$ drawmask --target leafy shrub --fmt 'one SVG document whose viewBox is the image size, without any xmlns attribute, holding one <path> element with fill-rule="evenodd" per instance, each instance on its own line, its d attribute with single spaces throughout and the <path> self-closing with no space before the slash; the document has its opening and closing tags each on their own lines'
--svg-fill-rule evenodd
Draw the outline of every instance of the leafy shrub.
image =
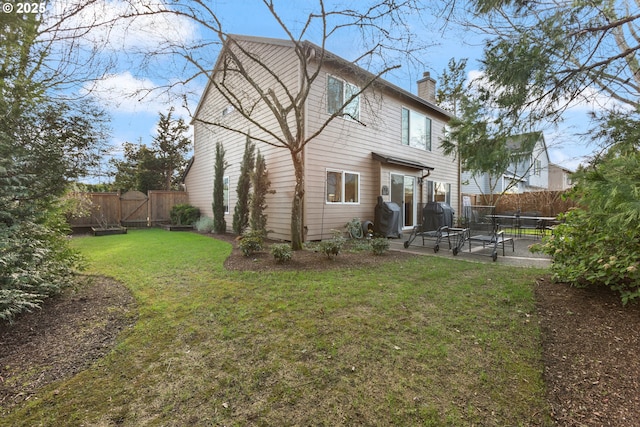
<svg viewBox="0 0 640 427">
<path fill-rule="evenodd" d="M 334 231 L 334 235 L 331 239 L 322 241 L 318 245 L 318 250 L 323 253 L 331 260 L 335 258 L 341 251 L 346 241 L 339 231 Z"/>
<path fill-rule="evenodd" d="M 351 240 L 347 243 L 349 252 L 356 252 L 354 253 L 363 252 L 367 252 L 371 251 L 371 242 L 370 240 L 362 239 L 355 239 Z"/>
<path fill-rule="evenodd" d="M 292 259 L 292 250 L 289 244 L 284 243 L 282 244 L 275 244 L 271 246 L 271 253 L 277 263 L 284 263 Z"/>
<path fill-rule="evenodd" d="M 384 238 L 375 238 L 371 240 L 371 249 L 374 255 L 381 255 L 385 253 L 389 248 L 390 245 L 388 239 Z"/>
<path fill-rule="evenodd" d="M 555 279 L 579 286 L 594 285 L 604 285 L 620 293 L 623 304 L 640 296 L 640 192 L 637 185 L 640 180 L 640 148 L 638 144 L 640 133 L 639 122 L 612 115 L 600 135 L 616 142 L 603 156 L 594 160 L 591 165 L 577 172 L 573 177 L 577 184 L 570 196 L 577 200 L 580 206 L 566 213 L 562 218 L 564 222 L 556 227 L 553 234 L 531 250 L 547 253 L 553 257 L 552 270 Z"/>
<path fill-rule="evenodd" d="M 257 231 L 251 230 L 243 234 L 239 244 L 239 247 L 245 256 L 250 256 L 259 251 L 262 250 L 264 241 L 265 233 L 261 231 Z"/>
<path fill-rule="evenodd" d="M 41 223 L 26 221 L 15 223 L 10 227 L 0 226 L 0 320 L 12 321 L 15 315 L 41 306 L 44 299 L 57 294 L 65 288 L 73 285 L 76 277 L 74 273 L 83 266 L 80 254 L 70 248 L 66 234 L 68 230 L 65 217 L 58 211 L 50 210 L 40 218 Z M 0 208 L 0 215 L 5 212 Z"/>
<path fill-rule="evenodd" d="M 194 224 L 195 228 L 199 231 L 201 232 L 205 232 L 209 233 L 213 231 L 214 225 L 213 219 L 205 216 L 201 216 Z"/>
<path fill-rule="evenodd" d="M 270 190 L 271 183 L 268 177 L 268 173 L 265 159 L 258 150 L 256 157 L 255 169 L 251 177 L 251 184 L 253 188 L 253 193 L 250 202 L 250 225 L 253 230 L 262 230 L 266 232 L 267 220 L 267 215 L 264 213 L 267 207 L 266 200 L 268 194 L 275 194 L 275 190 Z"/>
<path fill-rule="evenodd" d="M 170 214 L 171 223 L 177 225 L 192 225 L 199 219 L 200 215 L 200 210 L 196 207 L 189 204 L 177 204 L 172 207 Z"/>
<path fill-rule="evenodd" d="M 604 285 L 620 293 L 623 303 L 640 296 L 640 269 L 638 237 L 640 236 L 640 229 L 632 227 L 614 232 L 611 228 L 602 226 L 604 222 L 598 223 L 598 219 L 584 209 L 573 209 L 561 217 L 565 222 L 556 227 L 553 234 L 545 239 L 541 245 L 534 245 L 531 250 L 547 253 L 553 257 L 552 270 L 555 280 L 570 283 L 575 286 Z"/>
</svg>

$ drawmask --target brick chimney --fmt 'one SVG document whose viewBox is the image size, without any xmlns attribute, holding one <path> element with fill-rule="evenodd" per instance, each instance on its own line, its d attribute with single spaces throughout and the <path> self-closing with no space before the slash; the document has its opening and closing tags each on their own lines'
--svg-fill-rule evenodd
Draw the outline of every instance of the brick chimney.
<svg viewBox="0 0 640 427">
<path fill-rule="evenodd" d="M 418 90 L 418 96 L 430 102 L 435 103 L 436 101 L 436 81 L 430 76 L 430 72 L 423 72 L 423 78 L 417 82 Z"/>
</svg>

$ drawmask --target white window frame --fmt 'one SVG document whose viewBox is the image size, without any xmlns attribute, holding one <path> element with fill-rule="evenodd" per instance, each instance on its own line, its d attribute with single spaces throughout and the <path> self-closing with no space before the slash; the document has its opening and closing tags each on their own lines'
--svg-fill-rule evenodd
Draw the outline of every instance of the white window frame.
<svg viewBox="0 0 640 427">
<path fill-rule="evenodd" d="M 360 93 L 345 106 L 345 100 L 349 99 L 354 93 L 358 93 L 360 90 L 359 86 L 354 85 L 343 79 L 332 75 L 327 75 L 327 82 L 326 86 L 327 90 L 327 112 L 330 114 L 335 114 L 342 107 L 342 113 L 337 116 L 346 119 L 351 120 L 360 121 Z M 330 97 L 332 92 L 329 90 L 331 79 L 341 83 L 342 87 L 341 95 L 340 99 L 332 103 Z"/>
<path fill-rule="evenodd" d="M 452 185 L 449 183 L 441 181 L 433 181 L 429 180 L 427 183 L 427 199 L 431 202 L 436 201 L 436 196 L 444 194 L 444 202 L 451 205 L 451 199 Z"/>
<path fill-rule="evenodd" d="M 229 104 L 225 107 L 224 107 L 221 113 L 222 118 L 223 117 L 228 115 L 234 112 L 235 110 L 234 106 L 231 104 Z"/>
<path fill-rule="evenodd" d="M 333 169 L 325 169 L 325 204 L 329 204 L 333 205 L 337 204 L 360 205 L 361 183 L 361 174 L 358 172 L 349 171 Z M 345 201 L 346 187 L 346 174 L 357 176 L 357 201 Z M 329 200 L 329 173 L 339 174 L 340 178 L 340 191 L 339 200 Z"/>
<path fill-rule="evenodd" d="M 223 204 L 225 208 L 225 214 L 229 214 L 230 212 L 230 207 L 229 209 L 230 203 L 230 180 L 229 176 L 224 176 L 223 179 Z"/>
<path fill-rule="evenodd" d="M 533 175 L 538 176 L 542 175 L 541 174 L 542 166 L 542 162 L 541 160 L 536 158 L 537 159 L 533 159 Z"/>
<path fill-rule="evenodd" d="M 401 141 L 402 145 L 408 146 L 428 151 L 432 151 L 432 129 L 433 123 L 432 119 L 425 114 L 406 107 L 402 107 L 401 112 L 401 130 L 402 128 Z M 417 125 L 419 125 L 419 121 L 422 121 L 422 125 L 424 128 L 424 134 L 419 136 L 412 134 L 412 122 L 415 122 L 418 121 Z M 424 138 L 424 143 L 417 143 L 414 141 Z"/>
</svg>

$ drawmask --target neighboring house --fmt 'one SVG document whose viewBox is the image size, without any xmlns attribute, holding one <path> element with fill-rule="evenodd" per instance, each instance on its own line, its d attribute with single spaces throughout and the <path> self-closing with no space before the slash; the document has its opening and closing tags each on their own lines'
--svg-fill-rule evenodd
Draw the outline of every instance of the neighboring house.
<svg viewBox="0 0 640 427">
<path fill-rule="evenodd" d="M 378 195 L 401 206 L 403 226 L 410 227 L 418 223 L 420 205 L 430 200 L 447 201 L 457 210 L 459 198 L 459 173 L 456 159 L 442 154 L 440 139 L 450 114 L 435 105 L 435 81 L 426 74 L 418 83 L 418 96 L 381 79 L 348 104 L 344 116 L 336 117 L 318 136 L 305 146 L 303 154 L 305 191 L 303 216 L 305 240 L 310 241 L 330 238 L 334 229 L 344 231 L 346 223 L 355 217 L 372 222 Z M 184 180 L 190 203 L 198 207 L 204 215 L 212 216 L 212 201 L 215 146 L 218 141 L 224 145 L 228 167 L 225 173 L 225 205 L 228 213 L 226 220 L 229 228 L 236 200 L 236 190 L 246 137 L 234 131 L 209 124 L 222 119 L 231 129 L 243 122 L 239 112 L 234 110 L 214 86 L 209 83 L 194 114 L 194 156 Z M 350 97 L 362 76 L 371 76 L 368 72 L 328 52 L 332 60 L 325 62 L 311 90 L 301 122 L 308 134 L 316 132 L 323 122 Z M 268 227 L 271 238 L 290 240 L 291 205 L 295 181 L 290 150 L 258 142 L 257 147 L 265 158 L 273 191 L 267 198 Z M 298 85 L 304 69 L 293 50 L 295 46 L 292 41 L 248 36 L 232 36 L 234 40 L 269 64 L 270 74 L 251 76 L 255 79 L 277 79 L 293 86 Z M 252 134 L 280 131 L 271 114 L 265 114 L 260 128 L 248 129 Z M 250 98 L 249 92 L 237 87 L 237 96 Z M 321 51 L 320 47 L 303 41 L 310 51 Z M 224 48 L 215 68 L 220 68 L 224 60 Z"/>
<path fill-rule="evenodd" d="M 486 173 L 474 175 L 465 171 L 461 172 L 462 190 L 463 194 L 483 195 L 509 193 L 520 193 L 545 190 L 549 190 L 549 167 L 550 163 L 546 145 L 542 132 L 535 132 L 528 134 L 514 136 L 508 143 L 513 159 L 507 169 L 501 174 L 495 175 Z"/>
<path fill-rule="evenodd" d="M 556 191 L 564 191 L 574 186 L 571 177 L 573 171 L 570 170 L 556 164 L 550 163 L 549 166 L 549 190 Z"/>
</svg>

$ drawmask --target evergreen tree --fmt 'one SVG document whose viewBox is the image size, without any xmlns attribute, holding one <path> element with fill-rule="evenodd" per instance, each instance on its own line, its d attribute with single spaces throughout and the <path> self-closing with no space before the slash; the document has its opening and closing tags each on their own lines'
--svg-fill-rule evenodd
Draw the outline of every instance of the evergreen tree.
<svg viewBox="0 0 640 427">
<path fill-rule="evenodd" d="M 159 171 L 163 181 L 163 189 L 168 190 L 177 188 L 179 177 L 179 172 L 185 167 L 186 163 L 185 156 L 189 149 L 192 140 L 185 135 L 189 128 L 182 118 L 176 119 L 172 117 L 174 110 L 172 106 L 167 115 L 160 113 L 160 118 L 158 124 L 158 133 L 153 139 L 153 147 L 157 154 L 157 163 Z"/>
<path fill-rule="evenodd" d="M 268 174 L 264 158 L 258 150 L 255 163 L 255 169 L 251 177 L 252 180 L 253 192 L 250 205 L 251 208 L 250 217 L 251 230 L 267 233 L 266 227 L 267 221 L 267 216 L 263 211 L 267 208 L 266 201 L 267 194 L 272 194 L 276 192 L 269 189 L 271 184 L 268 178 Z"/>
<path fill-rule="evenodd" d="M 165 181 L 161 171 L 161 166 L 156 151 L 143 144 L 141 145 L 125 142 L 123 146 L 124 152 L 124 160 L 113 159 L 109 162 L 116 167 L 114 183 L 114 187 L 123 191 L 136 190 L 140 191 L 146 194 L 149 190 L 163 189 Z"/>
<path fill-rule="evenodd" d="M 86 173 L 89 167 L 95 163 L 103 137 L 105 114 L 89 102 L 76 103 L 53 101 L 43 88 L 43 77 L 38 67 L 45 63 L 46 54 L 36 45 L 38 22 L 35 14 L 5 14 L 0 15 L 0 320 L 11 320 L 16 314 L 39 306 L 44 299 L 59 292 L 74 283 L 74 274 L 79 262 L 79 255 L 70 249 L 66 234 L 68 230 L 59 199 L 69 182 Z"/>
<path fill-rule="evenodd" d="M 186 164 L 185 156 L 189 149 L 191 141 L 185 134 L 188 129 L 182 118 L 176 119 L 172 118 L 173 108 L 171 108 L 167 115 L 160 113 L 157 135 L 153 137 L 153 142 L 150 148 L 143 144 L 124 143 L 124 160 L 113 159 L 109 162 L 115 167 L 114 180 L 114 187 L 123 190 L 136 190 L 146 193 L 150 190 L 177 190 L 180 173 Z"/>
<path fill-rule="evenodd" d="M 233 229 L 234 233 L 241 235 L 249 225 L 249 208 L 251 185 L 251 176 L 254 168 L 255 160 L 255 143 L 252 142 L 248 135 L 246 141 L 244 154 L 237 186 L 237 201 L 234 208 L 233 223 Z"/>
<path fill-rule="evenodd" d="M 451 112 L 454 117 L 458 116 L 460 102 L 466 95 L 466 68 L 468 60 L 464 58 L 457 62 L 453 57 L 448 63 L 447 68 L 439 77 L 439 87 L 436 96 L 437 105 Z"/>
<path fill-rule="evenodd" d="M 228 206 L 225 205 L 225 192 L 224 173 L 228 165 L 224 159 L 225 151 L 221 143 L 219 141 L 216 145 L 216 156 L 214 168 L 214 177 L 213 200 L 212 206 L 214 219 L 214 225 L 213 232 L 220 234 L 224 234 L 226 231 L 226 223 L 224 215 L 228 210 Z"/>
</svg>

